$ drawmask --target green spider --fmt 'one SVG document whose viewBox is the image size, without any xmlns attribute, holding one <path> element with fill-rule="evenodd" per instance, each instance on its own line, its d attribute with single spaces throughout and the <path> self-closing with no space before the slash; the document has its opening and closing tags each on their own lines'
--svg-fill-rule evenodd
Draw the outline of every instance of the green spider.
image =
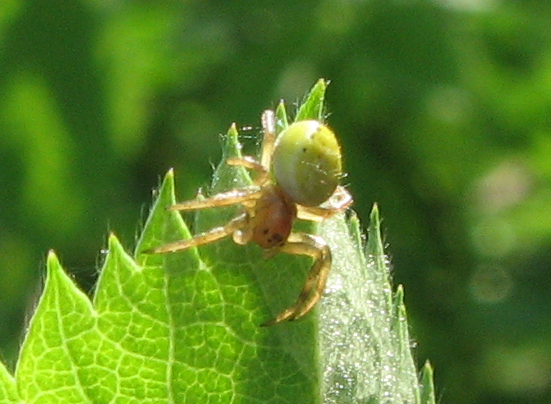
<svg viewBox="0 0 551 404">
<path fill-rule="evenodd" d="M 236 244 L 244 245 L 251 241 L 255 242 L 265 249 L 268 257 L 280 252 L 313 257 L 314 262 L 296 303 L 262 325 L 266 326 L 289 320 L 297 320 L 311 311 L 320 299 L 325 287 L 332 261 L 331 252 L 326 242 L 319 236 L 291 231 L 295 219 L 321 221 L 349 207 L 353 200 L 351 194 L 339 184 L 342 177 L 342 168 L 340 147 L 333 132 L 321 122 L 314 120 L 306 120 L 293 123 L 276 137 L 275 113 L 268 109 L 262 115 L 263 138 L 260 161 L 250 156 L 227 159 L 226 164 L 233 166 L 242 166 L 257 173 L 252 186 L 219 193 L 207 199 L 187 201 L 170 206 L 170 210 L 187 211 L 241 204 L 243 208 L 239 214 L 224 225 L 196 235 L 190 239 L 183 240 L 151 249 L 149 253 L 171 253 L 207 244 L 231 236 Z"/>
</svg>

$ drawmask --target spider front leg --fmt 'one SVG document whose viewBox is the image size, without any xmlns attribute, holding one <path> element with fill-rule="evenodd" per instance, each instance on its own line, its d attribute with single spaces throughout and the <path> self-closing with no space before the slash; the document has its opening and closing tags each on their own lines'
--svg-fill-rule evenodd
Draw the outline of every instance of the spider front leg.
<svg viewBox="0 0 551 404">
<path fill-rule="evenodd" d="M 253 179 L 254 184 L 259 186 L 265 183 L 269 180 L 269 172 L 268 168 L 264 166 L 251 156 L 245 156 L 238 158 L 230 158 L 226 160 L 226 163 L 231 166 L 241 166 L 246 168 L 257 172 L 258 174 L 254 180 Z"/>
<path fill-rule="evenodd" d="M 245 204 L 248 202 L 254 201 L 262 196 L 262 191 L 256 186 L 250 186 L 252 187 L 243 188 L 219 193 L 209 198 L 192 200 L 174 204 L 168 207 L 167 210 L 180 211 L 184 211 L 199 210 L 209 208 L 222 207 L 240 204 Z"/>
<path fill-rule="evenodd" d="M 172 253 L 207 244 L 220 240 L 229 236 L 246 227 L 248 223 L 248 215 L 244 213 L 229 221 L 226 225 L 214 228 L 208 231 L 199 234 L 189 239 L 182 240 L 145 251 L 147 253 Z"/>
<path fill-rule="evenodd" d="M 267 182 L 270 177 L 270 171 L 271 161 L 275 143 L 276 134 L 275 113 L 271 110 L 265 110 L 262 116 L 263 137 L 261 151 L 260 161 L 250 156 L 226 159 L 226 163 L 231 166 L 241 166 L 254 171 L 258 174 L 254 180 L 254 185 L 261 185 Z"/>
<path fill-rule="evenodd" d="M 243 244 L 247 242 L 250 237 L 249 224 L 249 214 L 245 212 L 230 220 L 226 225 L 214 228 L 201 234 L 196 235 L 190 239 L 183 240 L 147 250 L 144 253 L 164 253 L 181 251 L 194 247 L 211 243 L 227 237 L 233 235 L 235 241 Z M 198 210 L 208 208 L 221 207 L 241 204 L 246 208 L 254 205 L 255 201 L 263 194 L 259 187 L 254 186 L 220 193 L 209 198 L 193 200 L 175 204 L 168 207 L 169 210 L 182 211 Z"/>
<path fill-rule="evenodd" d="M 277 249 L 278 252 L 299 255 L 307 255 L 311 257 L 315 260 L 314 264 L 310 270 L 304 285 L 295 304 L 282 312 L 273 319 L 262 324 L 262 326 L 266 326 L 273 325 L 286 320 L 292 321 L 299 319 L 311 311 L 320 299 L 325 288 L 330 270 L 332 259 L 331 252 L 326 242 L 320 237 L 302 233 L 294 233 L 289 236 L 287 243 Z"/>
<path fill-rule="evenodd" d="M 273 110 L 265 110 L 262 115 L 263 138 L 260 162 L 262 166 L 268 169 L 271 167 L 271 162 L 275 144 L 276 134 L 276 120 L 275 115 Z"/>
</svg>

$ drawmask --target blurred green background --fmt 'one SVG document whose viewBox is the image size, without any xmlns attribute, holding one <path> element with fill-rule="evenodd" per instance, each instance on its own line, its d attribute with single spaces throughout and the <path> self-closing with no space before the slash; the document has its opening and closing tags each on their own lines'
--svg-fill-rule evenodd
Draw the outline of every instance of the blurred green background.
<svg viewBox="0 0 551 404">
<path fill-rule="evenodd" d="M 0 5 L 0 357 L 12 370 L 25 325 L 39 294 L 47 249 L 56 249 L 66 267 L 87 291 L 93 286 L 108 231 L 114 231 L 131 251 L 152 199 L 151 194 L 168 168 L 175 167 L 180 200 L 191 198 L 198 187 L 208 185 L 212 166 L 220 159 L 220 137 L 235 120 L 248 138 L 258 133 L 260 112 L 284 97 L 290 104 L 300 99 L 320 76 L 333 81 L 328 90 L 329 122 L 342 139 L 349 185 L 360 217 L 366 220 L 373 202 L 379 202 L 396 284 L 404 283 L 418 361 L 432 360 L 439 399 L 446 403 L 551 403 L 551 6 L 549 1 L 441 0 L 193 1 L 3 0 Z"/>
</svg>

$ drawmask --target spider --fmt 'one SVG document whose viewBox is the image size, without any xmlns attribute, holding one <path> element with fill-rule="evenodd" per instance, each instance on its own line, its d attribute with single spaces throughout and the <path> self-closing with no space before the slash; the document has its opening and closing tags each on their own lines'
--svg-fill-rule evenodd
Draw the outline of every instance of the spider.
<svg viewBox="0 0 551 404">
<path fill-rule="evenodd" d="M 290 254 L 310 256 L 314 261 L 296 303 L 262 325 L 266 326 L 299 319 L 311 311 L 320 299 L 325 287 L 332 261 L 331 252 L 326 242 L 319 236 L 291 231 L 295 219 L 321 221 L 346 209 L 352 202 L 352 195 L 339 184 L 342 175 L 340 147 L 333 132 L 321 122 L 314 120 L 306 120 L 293 123 L 276 136 L 275 113 L 267 109 L 262 115 L 263 138 L 259 160 L 249 156 L 228 159 L 226 163 L 231 166 L 241 166 L 257 173 L 252 185 L 219 193 L 209 198 L 192 200 L 173 205 L 167 208 L 174 211 L 187 211 L 234 205 L 241 205 L 243 209 L 239 214 L 224 225 L 196 235 L 190 239 L 183 240 L 151 249 L 149 253 L 171 253 L 207 244 L 231 236 L 236 244 L 244 245 L 253 240 L 265 250 L 265 256 L 270 257 L 280 252 Z"/>
</svg>

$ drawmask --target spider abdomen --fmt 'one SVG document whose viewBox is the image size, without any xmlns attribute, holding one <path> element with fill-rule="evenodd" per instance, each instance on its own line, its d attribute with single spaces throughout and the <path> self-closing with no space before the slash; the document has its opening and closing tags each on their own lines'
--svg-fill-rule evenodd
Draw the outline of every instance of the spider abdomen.
<svg viewBox="0 0 551 404">
<path fill-rule="evenodd" d="M 314 120 L 297 121 L 291 125 L 280 134 L 276 140 L 272 160 L 273 173 L 278 184 L 289 194 L 293 201 L 304 206 L 317 206 L 326 201 L 334 192 L 342 177 L 342 163 L 340 147 L 333 131 L 321 122 Z"/>
</svg>

